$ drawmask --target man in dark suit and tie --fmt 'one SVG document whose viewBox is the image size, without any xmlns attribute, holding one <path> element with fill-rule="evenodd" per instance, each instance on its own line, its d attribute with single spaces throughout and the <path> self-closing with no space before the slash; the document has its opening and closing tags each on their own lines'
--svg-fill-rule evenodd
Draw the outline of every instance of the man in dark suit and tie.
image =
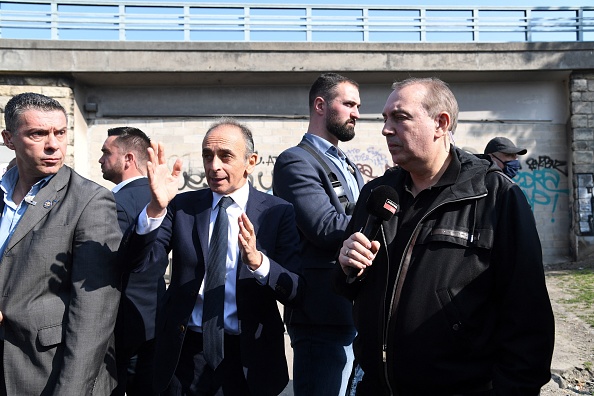
<svg viewBox="0 0 594 396">
<path fill-rule="evenodd" d="M 285 308 L 284 316 L 293 349 L 293 388 L 296 396 L 341 396 L 345 394 L 354 359 L 352 344 L 356 334 L 352 316 L 352 305 L 347 299 L 335 293 L 332 286 L 333 270 L 336 265 L 336 254 L 342 243 L 351 212 L 363 183 L 362 177 L 357 168 L 338 147 L 339 142 L 345 142 L 354 138 L 356 121 L 359 117 L 360 102 L 358 85 L 355 81 L 334 73 L 327 73 L 320 76 L 312 85 L 309 96 L 310 120 L 307 132 L 297 147 L 290 148 L 279 155 L 275 163 L 273 181 L 274 194 L 294 204 L 299 232 L 302 260 L 307 291 L 303 308 L 299 309 Z"/>
<path fill-rule="evenodd" d="M 250 129 L 232 119 L 223 119 L 212 126 L 203 138 L 202 151 L 205 174 L 209 188 L 177 195 L 182 161 L 176 160 L 171 173 L 168 169 L 162 145 L 153 143 L 149 152 L 148 175 L 152 193 L 151 201 L 140 215 L 135 228 L 127 232 L 120 251 L 126 261 L 139 271 L 150 265 L 166 266 L 168 252 L 173 251 L 171 282 L 162 302 L 158 316 L 156 354 L 155 391 L 168 395 L 279 395 L 288 383 L 288 372 L 284 348 L 284 328 L 277 304 L 295 305 L 300 302 L 304 288 L 300 273 L 297 241 L 298 237 L 292 205 L 276 197 L 258 191 L 248 183 L 248 177 L 254 170 L 257 160 Z"/>
<path fill-rule="evenodd" d="M 79 175 L 66 165 L 68 123 L 65 109 L 54 99 L 35 93 L 22 93 L 10 99 L 4 108 L 5 126 L 2 135 L 5 146 L 15 151 L 17 166 L 9 170 L 1 179 L 0 220 L 0 307 L 3 317 L 0 327 L 0 394 L 25 396 L 54 395 L 109 395 L 116 385 L 113 329 L 120 297 L 119 284 L 121 275 L 116 262 L 116 252 L 122 235 L 117 223 L 115 203 L 111 192 Z"/>
<path fill-rule="evenodd" d="M 118 386 L 111 395 L 115 396 L 148 396 L 152 394 L 152 381 L 154 358 L 154 332 L 158 297 L 165 293 L 165 283 L 161 267 L 154 266 L 146 271 L 139 273 L 124 273 L 122 280 L 122 296 L 115 329 L 116 339 L 116 354 L 118 373 Z M 144 132 L 134 127 L 116 127 L 108 130 L 108 136 L 102 147 L 100 161 L 103 178 L 117 184 L 112 190 L 115 196 L 119 224 L 123 233 L 135 221 L 138 215 L 150 200 L 151 194 L 146 173 L 146 165 L 150 140 Z"/>
</svg>

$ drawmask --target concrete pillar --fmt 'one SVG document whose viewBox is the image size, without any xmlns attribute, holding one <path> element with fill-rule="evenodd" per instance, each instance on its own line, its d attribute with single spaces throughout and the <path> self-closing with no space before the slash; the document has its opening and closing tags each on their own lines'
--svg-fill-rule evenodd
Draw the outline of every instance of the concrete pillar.
<svg viewBox="0 0 594 396">
<path fill-rule="evenodd" d="M 582 260 L 594 253 L 594 71 L 573 73 L 570 79 L 570 106 L 571 116 L 568 124 L 570 140 L 571 154 L 572 196 L 571 207 L 573 212 L 572 223 L 571 245 L 574 250 L 574 260 Z"/>
</svg>

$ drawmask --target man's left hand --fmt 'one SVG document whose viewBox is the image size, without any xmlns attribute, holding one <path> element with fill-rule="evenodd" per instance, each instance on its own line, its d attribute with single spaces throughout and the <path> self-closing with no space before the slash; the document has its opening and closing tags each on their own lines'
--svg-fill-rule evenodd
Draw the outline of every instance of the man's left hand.
<svg viewBox="0 0 594 396">
<path fill-rule="evenodd" d="M 239 226 L 239 244 L 242 261 L 253 271 L 257 270 L 261 265 L 263 260 L 262 253 L 256 249 L 256 238 L 253 225 L 245 213 L 242 213 L 238 220 Z"/>
</svg>

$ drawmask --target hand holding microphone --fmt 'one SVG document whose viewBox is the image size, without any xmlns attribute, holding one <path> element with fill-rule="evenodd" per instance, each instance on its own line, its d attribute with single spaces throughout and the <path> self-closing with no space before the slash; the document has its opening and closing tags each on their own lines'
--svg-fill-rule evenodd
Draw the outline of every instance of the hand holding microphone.
<svg viewBox="0 0 594 396">
<path fill-rule="evenodd" d="M 352 283 L 357 277 L 361 270 L 367 267 L 373 258 L 368 257 L 370 252 L 374 258 L 380 244 L 376 242 L 371 242 L 371 246 L 367 247 L 367 242 L 375 239 L 383 222 L 388 221 L 399 211 L 398 196 L 396 192 L 392 187 L 385 185 L 381 185 L 372 190 L 366 202 L 366 209 L 368 214 L 368 218 L 364 227 L 361 232 L 368 240 L 363 239 L 355 233 L 344 242 L 339 257 L 339 261 L 342 267 L 350 267 L 347 278 L 347 283 Z"/>
</svg>

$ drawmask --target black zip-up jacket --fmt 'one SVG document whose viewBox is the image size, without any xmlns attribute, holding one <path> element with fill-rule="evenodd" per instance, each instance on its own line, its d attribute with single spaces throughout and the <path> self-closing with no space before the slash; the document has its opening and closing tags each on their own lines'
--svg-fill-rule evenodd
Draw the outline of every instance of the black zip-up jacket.
<svg viewBox="0 0 594 396">
<path fill-rule="evenodd" d="M 478 391 L 501 396 L 538 395 L 540 387 L 549 381 L 554 338 L 554 320 L 545 282 L 540 241 L 531 209 L 521 189 L 489 162 L 457 149 L 451 149 L 452 160 L 445 174 L 434 188 L 435 197 L 405 243 L 404 254 L 392 257 L 397 241 L 398 215 L 383 224 L 378 235 L 381 247 L 372 265 L 360 279 L 349 285 L 339 265 L 336 271 L 335 284 L 338 291 L 353 301 L 354 320 L 358 333 L 354 346 L 356 359 L 365 373 L 360 395 L 444 395 L 471 394 Z M 368 183 L 363 189 L 345 235 L 349 235 L 362 228 L 367 219 L 365 204 L 372 189 L 379 185 L 391 185 L 402 198 L 410 174 L 401 168 L 392 168 L 383 176 Z"/>
</svg>

